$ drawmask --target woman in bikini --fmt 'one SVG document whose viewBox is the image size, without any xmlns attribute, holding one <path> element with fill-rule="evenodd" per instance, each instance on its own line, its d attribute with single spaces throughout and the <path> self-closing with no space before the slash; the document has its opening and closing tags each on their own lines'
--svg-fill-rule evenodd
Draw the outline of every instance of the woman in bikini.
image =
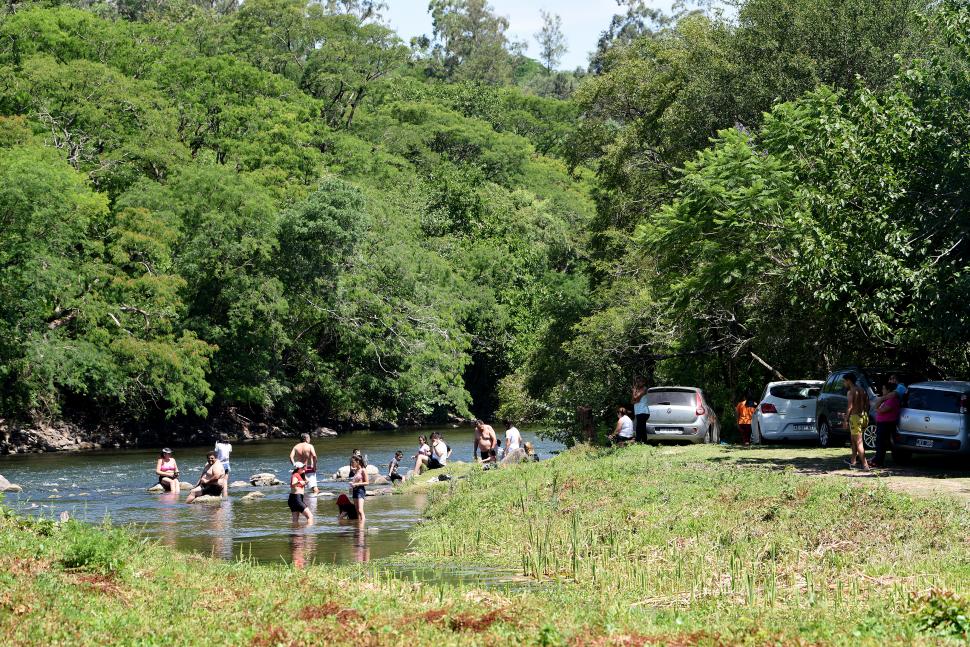
<svg viewBox="0 0 970 647">
<path fill-rule="evenodd" d="M 353 456 L 351 467 L 356 469 L 355 474 L 351 481 L 351 498 L 357 511 L 358 516 L 358 520 L 361 524 L 365 521 L 364 506 L 364 500 L 367 496 L 366 491 L 366 486 L 369 482 L 367 471 L 362 458 L 358 456 Z"/>
<path fill-rule="evenodd" d="M 161 452 L 160 457 L 157 461 L 155 471 L 158 478 L 158 483 L 162 485 L 166 490 L 176 493 L 180 492 L 179 472 L 176 461 L 172 456 L 172 450 L 168 448 L 164 448 Z"/>
<path fill-rule="evenodd" d="M 305 465 L 301 462 L 294 463 L 290 482 L 291 492 L 288 499 L 288 506 L 292 514 L 292 524 L 298 524 L 301 515 L 305 517 L 308 525 L 313 524 L 313 516 L 311 512 L 304 501 L 305 488 L 307 483 L 305 472 Z"/>
</svg>

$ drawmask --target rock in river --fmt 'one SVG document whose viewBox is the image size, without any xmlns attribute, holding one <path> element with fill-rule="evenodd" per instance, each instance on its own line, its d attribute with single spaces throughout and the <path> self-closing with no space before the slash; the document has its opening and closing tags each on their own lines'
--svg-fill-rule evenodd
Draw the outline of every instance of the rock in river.
<svg viewBox="0 0 970 647">
<path fill-rule="evenodd" d="M 250 481 L 251 485 L 259 487 L 278 486 L 284 484 L 276 476 L 275 474 L 269 473 L 259 473 L 250 477 Z"/>
<path fill-rule="evenodd" d="M 0 475 L 0 492 L 21 492 L 22 490 L 20 485 L 10 483 L 7 479 Z"/>
<path fill-rule="evenodd" d="M 347 480 L 350 476 L 350 465 L 339 468 L 340 469 L 335 473 L 334 473 L 332 478 L 335 480 Z M 366 467 L 367 473 L 371 479 L 380 475 L 380 469 L 375 465 L 371 464 Z"/>
<path fill-rule="evenodd" d="M 203 495 L 194 499 L 192 503 L 197 504 L 222 505 L 223 498 L 220 496 Z"/>
<path fill-rule="evenodd" d="M 148 492 L 153 493 L 161 493 L 166 491 L 163 485 L 159 484 L 155 484 L 147 489 Z"/>
<path fill-rule="evenodd" d="M 251 502 L 259 499 L 265 496 L 263 492 L 258 491 L 254 491 L 247 494 L 243 496 L 240 500 L 244 502 Z"/>
<path fill-rule="evenodd" d="M 235 481 L 229 484 L 231 488 L 248 487 L 250 486 L 250 482 L 240 481 Z"/>
</svg>

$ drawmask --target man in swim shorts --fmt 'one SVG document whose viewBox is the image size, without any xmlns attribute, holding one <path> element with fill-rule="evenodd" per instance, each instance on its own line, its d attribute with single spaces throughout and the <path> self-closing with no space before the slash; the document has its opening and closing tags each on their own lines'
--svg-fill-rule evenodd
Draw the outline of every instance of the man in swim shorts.
<svg viewBox="0 0 970 647">
<path fill-rule="evenodd" d="M 215 452 L 211 451 L 207 453 L 207 465 L 203 470 L 197 485 L 190 492 L 185 503 L 192 503 L 197 497 L 202 495 L 213 496 L 225 496 L 225 490 L 221 481 L 225 475 L 224 469 Z"/>
<path fill-rule="evenodd" d="M 301 436 L 301 442 L 295 445 L 292 449 L 289 456 L 290 461 L 294 466 L 297 462 L 304 463 L 305 469 L 306 485 L 311 489 L 314 496 L 318 495 L 319 491 L 317 483 L 317 455 L 314 447 L 310 442 L 310 435 L 304 432 Z"/>
<path fill-rule="evenodd" d="M 861 460 L 862 469 L 866 471 L 870 470 L 866 457 L 863 440 L 863 433 L 869 424 L 869 408 L 870 404 L 868 394 L 857 385 L 857 378 L 855 374 L 850 372 L 843 377 L 843 383 L 847 390 L 848 407 L 847 411 L 851 450 L 852 450 L 849 466 L 854 468 L 857 464 L 857 459 Z"/>
<path fill-rule="evenodd" d="M 494 464 L 497 459 L 497 437 L 494 430 L 491 426 L 486 424 L 481 420 L 475 420 L 475 430 L 476 430 L 473 449 L 473 457 L 485 464 Z"/>
</svg>

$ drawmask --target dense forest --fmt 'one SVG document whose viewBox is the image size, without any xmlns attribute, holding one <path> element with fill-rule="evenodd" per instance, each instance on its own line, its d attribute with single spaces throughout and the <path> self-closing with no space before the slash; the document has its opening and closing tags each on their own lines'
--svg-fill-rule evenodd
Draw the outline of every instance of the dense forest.
<svg viewBox="0 0 970 647">
<path fill-rule="evenodd" d="M 556 71 L 564 47 L 556 16 L 547 15 L 536 59 L 508 36 L 509 23 L 482 0 L 430 0 L 433 33 L 405 44 L 383 21 L 383 3 L 366 0 L 49 0 L 5 3 L 0 20 L 0 416 L 16 420 L 200 421 L 228 410 L 281 424 L 422 422 L 475 414 L 546 420 L 567 436 L 576 406 L 590 406 L 600 415 L 625 397 L 633 374 L 703 386 L 720 406 L 772 375 L 819 376 L 835 364 L 852 361 L 905 364 L 935 376 L 966 376 L 970 362 L 970 216 L 970 10 L 965 3 L 910 0 L 763 0 L 679 5 L 671 16 L 629 0 L 603 19 L 603 33 L 587 70 Z"/>
</svg>

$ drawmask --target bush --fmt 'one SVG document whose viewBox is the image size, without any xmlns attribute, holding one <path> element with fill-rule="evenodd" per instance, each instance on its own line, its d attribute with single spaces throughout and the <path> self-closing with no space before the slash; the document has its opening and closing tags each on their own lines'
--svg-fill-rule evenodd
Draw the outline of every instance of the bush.
<svg viewBox="0 0 970 647">
<path fill-rule="evenodd" d="M 112 527 L 106 522 L 100 526 L 91 526 L 74 521 L 70 521 L 63 527 L 68 544 L 61 562 L 66 567 L 93 571 L 105 574 L 118 572 L 122 570 L 135 545 L 123 530 Z"/>
<path fill-rule="evenodd" d="M 959 637 L 965 640 L 970 639 L 970 602 L 951 592 L 934 588 L 927 593 L 920 595 L 913 595 L 911 601 L 912 611 L 918 629 L 922 632 L 941 637 Z"/>
</svg>

